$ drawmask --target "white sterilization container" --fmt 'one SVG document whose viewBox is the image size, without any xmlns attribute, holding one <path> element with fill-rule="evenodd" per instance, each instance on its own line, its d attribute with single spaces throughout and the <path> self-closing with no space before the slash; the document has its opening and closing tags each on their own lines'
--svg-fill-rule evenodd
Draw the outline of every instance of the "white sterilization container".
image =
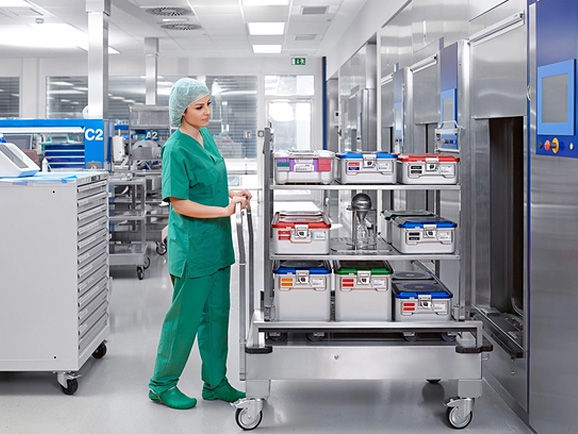
<svg viewBox="0 0 578 434">
<path fill-rule="evenodd" d="M 296 183 L 316 183 L 327 184 L 331 183 L 334 179 L 333 165 L 335 154 L 334 152 L 323 150 L 312 151 L 308 150 L 280 150 L 274 152 L 274 168 L 275 180 L 277 184 Z"/>
<path fill-rule="evenodd" d="M 395 305 L 394 317 L 395 321 L 445 321 L 451 319 L 451 310 L 453 294 L 433 279 L 431 280 L 393 280 L 392 282 Z"/>
<path fill-rule="evenodd" d="M 399 154 L 397 160 L 398 168 L 397 173 L 398 181 L 403 184 L 457 184 L 458 167 L 459 158 L 450 155 L 432 154 Z"/>
<path fill-rule="evenodd" d="M 276 263 L 274 268 L 275 294 L 276 319 L 285 321 L 298 320 L 307 320 L 330 321 L 331 266 L 326 262 L 316 261 L 285 261 L 280 263 Z"/>
<path fill-rule="evenodd" d="M 392 321 L 392 295 L 390 285 L 390 280 L 392 269 L 386 261 L 336 261 L 334 269 L 335 287 L 335 321 Z"/>
<path fill-rule="evenodd" d="M 356 152 L 351 151 L 337 154 L 338 159 L 337 164 L 337 180 L 343 184 L 364 184 L 368 183 L 379 184 L 392 184 L 396 182 L 396 163 L 397 155 L 381 151 L 373 152 Z"/>
<path fill-rule="evenodd" d="M 330 221 L 324 213 L 320 211 L 312 212 L 276 212 L 271 224 L 273 233 L 272 244 L 272 249 L 275 254 L 329 254 L 330 250 L 330 238 L 329 233 L 331 225 Z"/>
<path fill-rule="evenodd" d="M 391 228 L 391 243 L 399 252 L 408 254 L 415 253 L 420 254 L 453 253 L 455 249 L 455 232 L 456 224 L 448 220 L 438 217 L 398 217 L 393 220 Z"/>
</svg>

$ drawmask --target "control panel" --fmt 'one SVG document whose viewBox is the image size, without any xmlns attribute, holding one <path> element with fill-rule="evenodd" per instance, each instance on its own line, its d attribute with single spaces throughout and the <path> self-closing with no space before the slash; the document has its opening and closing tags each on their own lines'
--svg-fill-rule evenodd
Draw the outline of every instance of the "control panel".
<svg viewBox="0 0 578 434">
<path fill-rule="evenodd" d="M 537 71 L 537 130 L 536 153 L 542 155 L 578 158 L 576 127 L 576 59 L 569 59 L 564 61 L 538 66 Z"/>
</svg>

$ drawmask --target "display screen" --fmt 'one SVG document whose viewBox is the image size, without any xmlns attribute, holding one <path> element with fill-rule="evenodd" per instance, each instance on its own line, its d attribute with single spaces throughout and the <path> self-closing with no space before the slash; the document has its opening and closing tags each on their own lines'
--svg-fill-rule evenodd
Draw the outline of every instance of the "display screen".
<svg viewBox="0 0 578 434">
<path fill-rule="evenodd" d="M 568 74 L 559 74 L 543 77 L 542 80 L 542 103 L 541 107 L 542 123 L 568 123 Z"/>
<path fill-rule="evenodd" d="M 0 153 L 6 155 L 8 159 L 12 161 L 18 168 L 22 168 L 24 169 L 28 167 L 26 163 L 15 154 L 7 145 L 1 144 L 0 145 Z"/>
<path fill-rule="evenodd" d="M 451 98 L 443 98 L 443 121 L 450 121 L 454 120 L 453 111 L 453 98 L 449 97 Z"/>
</svg>

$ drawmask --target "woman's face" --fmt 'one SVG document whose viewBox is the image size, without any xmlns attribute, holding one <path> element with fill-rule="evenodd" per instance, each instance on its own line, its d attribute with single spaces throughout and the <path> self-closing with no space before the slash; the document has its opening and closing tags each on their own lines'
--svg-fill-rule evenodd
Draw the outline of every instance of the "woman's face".
<svg viewBox="0 0 578 434">
<path fill-rule="evenodd" d="M 190 104 L 184 112 L 182 120 L 191 126 L 197 129 L 208 126 L 210 118 L 211 110 L 210 106 L 211 102 L 210 100 L 210 96 L 206 96 Z"/>
</svg>

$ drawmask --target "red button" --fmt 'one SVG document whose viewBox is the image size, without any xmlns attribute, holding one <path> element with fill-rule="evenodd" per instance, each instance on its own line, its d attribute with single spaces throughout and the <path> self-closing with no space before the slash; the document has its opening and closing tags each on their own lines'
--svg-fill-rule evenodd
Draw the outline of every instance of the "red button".
<svg viewBox="0 0 578 434">
<path fill-rule="evenodd" d="M 550 151 L 551 147 L 551 142 L 548 140 L 546 140 L 544 145 L 544 149 L 547 151 Z"/>
</svg>

